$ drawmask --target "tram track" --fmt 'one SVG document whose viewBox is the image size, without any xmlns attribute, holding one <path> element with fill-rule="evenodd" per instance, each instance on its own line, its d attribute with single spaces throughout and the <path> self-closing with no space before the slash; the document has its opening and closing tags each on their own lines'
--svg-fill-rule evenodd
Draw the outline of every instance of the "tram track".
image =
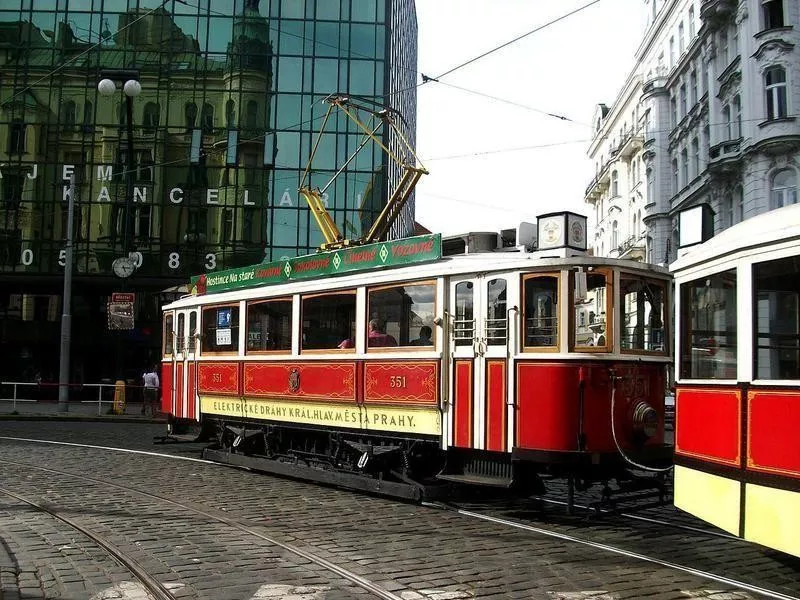
<svg viewBox="0 0 800 600">
<path fill-rule="evenodd" d="M 97 479 L 89 476 L 2 458 L 0 464 L 6 464 L 72 478 L 114 488 L 127 493 L 134 493 L 150 499 L 167 503 L 177 508 L 224 524 L 232 528 L 262 540 L 289 553 L 309 561 L 346 580 L 377 597 L 386 600 L 403 600 L 403 598 L 361 576 L 314 553 L 277 539 L 229 517 L 160 495 L 110 481 Z M 133 559 L 127 558 L 109 542 L 101 540 L 89 531 L 68 518 L 9 491 L 0 489 L 0 491 L 51 515 L 83 533 L 94 540 L 131 570 L 149 590 L 154 585 L 160 595 L 155 595 L 155 600 L 169 600 L 175 598 L 159 582 L 148 575 Z M 89 446 L 95 448 L 104 448 L 108 450 L 121 450 L 132 453 L 154 455 L 167 458 L 189 460 L 212 464 L 217 464 L 210 461 L 170 455 L 96 446 Z M 83 447 L 88 445 L 68 443 L 68 445 Z M 4 437 L 0 439 L 16 439 Z M 144 582 L 149 578 L 149 583 Z M 24 441 L 36 441 L 28 439 Z"/>
<path fill-rule="evenodd" d="M 46 514 L 70 527 L 95 543 L 117 562 L 126 568 L 142 585 L 154 600 L 177 600 L 175 596 L 157 579 L 148 573 L 146 569 L 131 556 L 124 552 L 103 536 L 92 531 L 66 516 L 60 512 L 9 490 L 0 487 L 1 493 L 35 509 L 40 512 Z"/>
<path fill-rule="evenodd" d="M 588 547 L 598 552 L 625 557 L 676 571 L 761 597 L 772 598 L 779 600 L 800 600 L 800 595 L 789 585 L 787 593 L 739 579 L 729 568 L 713 569 L 692 567 L 692 559 L 681 561 L 670 556 L 648 551 L 625 543 L 596 541 L 575 533 L 570 528 L 576 520 L 559 530 L 559 524 L 539 526 L 523 519 L 510 519 L 498 514 L 503 509 L 482 507 L 472 503 L 462 504 L 422 503 L 425 507 L 454 512 L 463 517 L 493 524 Z M 200 509 L 195 506 L 153 493 L 67 471 L 63 471 L 22 462 L 0 459 L 0 463 L 6 463 L 82 479 L 136 493 L 224 523 L 239 530 L 276 544 L 285 550 L 312 561 L 328 570 L 344 577 L 377 597 L 395 599 L 403 597 L 378 587 L 351 572 L 358 579 L 352 579 L 342 572 L 349 572 L 321 557 L 315 557 L 304 550 L 265 535 L 236 520 L 216 512 Z M 220 466 L 216 463 L 198 458 L 140 450 L 66 442 L 0 436 L 0 440 L 53 444 L 134 454 Z M 719 540 L 719 543 L 738 542 L 740 551 L 744 546 L 738 538 L 712 531 L 639 515 L 623 513 L 627 518 L 654 528 L 671 528 L 692 536 L 707 536 Z M 606 523 L 613 525 L 612 519 L 619 519 L 620 513 L 611 512 Z M 561 504 L 559 500 L 547 499 L 550 504 Z M 516 504 L 505 509 L 520 509 L 520 505 Z M 688 540 L 688 545 L 697 544 L 698 540 Z"/>
</svg>

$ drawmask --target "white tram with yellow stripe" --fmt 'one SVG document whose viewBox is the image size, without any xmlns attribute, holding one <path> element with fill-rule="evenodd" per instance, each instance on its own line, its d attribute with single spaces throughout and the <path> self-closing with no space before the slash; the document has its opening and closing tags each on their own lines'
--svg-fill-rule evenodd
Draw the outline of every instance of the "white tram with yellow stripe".
<svg viewBox="0 0 800 600">
<path fill-rule="evenodd" d="M 676 284 L 676 425 L 674 490 L 676 506 L 745 539 L 800 557 L 800 365 L 800 205 L 790 205 L 741 222 L 707 241 L 687 248 L 671 267 Z M 701 206 L 681 214 L 681 244 L 688 245 L 699 239 L 707 207 Z"/>
</svg>

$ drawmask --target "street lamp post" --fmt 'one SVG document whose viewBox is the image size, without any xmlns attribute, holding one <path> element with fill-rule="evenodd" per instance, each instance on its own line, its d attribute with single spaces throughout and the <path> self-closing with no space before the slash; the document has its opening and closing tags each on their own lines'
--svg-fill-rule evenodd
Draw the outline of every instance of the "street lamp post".
<svg viewBox="0 0 800 600">
<path fill-rule="evenodd" d="M 121 290 L 125 290 L 126 278 L 132 274 L 136 267 L 135 259 L 131 256 L 132 251 L 131 242 L 133 231 L 131 220 L 131 205 L 134 189 L 135 165 L 134 150 L 133 101 L 141 92 L 141 86 L 138 71 L 128 70 L 104 69 L 99 72 L 102 78 L 98 85 L 98 91 L 102 96 L 111 97 L 118 91 L 116 81 L 124 82 L 122 87 L 125 98 L 126 108 L 126 124 L 127 134 L 126 189 L 123 208 L 122 241 L 122 256 L 115 259 L 112 265 L 115 274 L 122 279 Z M 117 369 L 118 381 L 123 375 L 121 341 L 118 333 L 117 342 Z"/>
<path fill-rule="evenodd" d="M 68 210 L 66 240 L 63 292 L 63 306 L 61 322 L 61 334 L 59 376 L 58 397 L 58 412 L 68 412 L 71 340 L 71 310 L 72 288 L 73 242 L 74 199 L 75 191 L 75 175 L 71 174 L 68 197 Z"/>
</svg>

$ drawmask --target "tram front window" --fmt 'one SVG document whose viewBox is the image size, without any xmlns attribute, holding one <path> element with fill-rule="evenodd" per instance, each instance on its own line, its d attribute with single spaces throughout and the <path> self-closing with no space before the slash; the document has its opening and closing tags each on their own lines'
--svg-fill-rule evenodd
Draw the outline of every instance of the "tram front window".
<svg viewBox="0 0 800 600">
<path fill-rule="evenodd" d="M 586 278 L 586 296 L 582 301 L 574 303 L 573 315 L 573 344 L 574 348 L 588 349 L 592 348 L 607 349 L 612 345 L 609 336 L 610 329 L 606 319 L 608 294 L 607 289 L 607 282 L 610 277 L 610 272 L 600 272 L 595 270 L 587 273 Z M 585 319 L 588 313 L 589 319 Z"/>
<path fill-rule="evenodd" d="M 652 352 L 665 352 L 664 307 L 665 290 L 661 282 L 622 274 L 620 281 L 620 300 L 621 346 L 622 350 L 636 350 Z"/>
<path fill-rule="evenodd" d="M 558 276 L 549 275 L 541 276 L 527 277 L 524 282 L 525 311 L 524 318 L 525 327 L 524 336 L 524 346 L 529 347 L 554 347 L 558 345 L 558 290 L 559 280 Z"/>
<path fill-rule="evenodd" d="M 785 379 L 796 380 L 800 379 L 800 257 L 790 257 L 756 264 L 753 268 L 754 302 L 754 348 L 756 372 L 756 379 Z"/>
<path fill-rule="evenodd" d="M 227 305 L 202 308 L 202 325 L 203 329 L 202 348 L 203 352 L 219 352 L 234 353 L 238 351 L 239 333 L 239 305 Z"/>
<path fill-rule="evenodd" d="M 736 270 L 728 270 L 681 285 L 681 344 L 680 373 L 682 378 L 691 379 L 737 379 L 737 321 L 736 298 Z"/>
</svg>

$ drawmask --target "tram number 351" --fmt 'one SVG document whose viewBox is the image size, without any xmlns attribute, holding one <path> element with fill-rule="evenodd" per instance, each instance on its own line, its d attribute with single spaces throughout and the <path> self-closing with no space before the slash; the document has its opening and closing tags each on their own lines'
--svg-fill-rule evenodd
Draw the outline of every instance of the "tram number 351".
<svg viewBox="0 0 800 600">
<path fill-rule="evenodd" d="M 406 376 L 389 376 L 389 384 L 390 388 L 406 388 L 407 386 Z"/>
</svg>

